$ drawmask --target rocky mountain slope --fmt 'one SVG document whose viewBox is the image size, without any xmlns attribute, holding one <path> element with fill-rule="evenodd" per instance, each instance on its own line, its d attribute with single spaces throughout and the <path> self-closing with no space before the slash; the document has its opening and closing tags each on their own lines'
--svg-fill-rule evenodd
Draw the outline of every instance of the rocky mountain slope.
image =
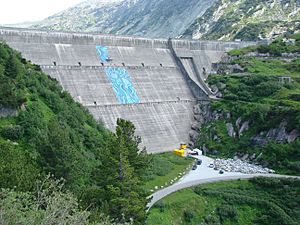
<svg viewBox="0 0 300 225">
<path fill-rule="evenodd" d="M 245 40 L 270 39 L 277 35 L 299 29 L 300 27 L 300 0 L 217 0 L 214 5 L 207 10 L 203 16 L 199 16 L 195 21 L 180 37 L 199 39 L 213 39 L 226 40 L 241 39 Z"/>
<path fill-rule="evenodd" d="M 194 22 L 196 18 L 202 15 L 216 0 L 192 0 L 188 1 L 176 0 L 95 0 L 87 0 L 87 1 L 73 7 L 46 19 L 37 25 L 33 25 L 34 28 L 52 30 L 81 31 L 102 33 L 124 35 L 134 35 L 150 37 L 175 37 L 182 33 Z"/>
</svg>

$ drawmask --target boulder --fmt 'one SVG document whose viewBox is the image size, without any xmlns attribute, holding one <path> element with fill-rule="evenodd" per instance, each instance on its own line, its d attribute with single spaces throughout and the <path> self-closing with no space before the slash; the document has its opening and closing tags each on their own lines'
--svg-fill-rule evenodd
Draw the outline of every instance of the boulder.
<svg viewBox="0 0 300 225">
<path fill-rule="evenodd" d="M 195 145 L 196 144 L 192 141 L 189 141 L 188 143 L 188 147 L 193 148 Z"/>
<path fill-rule="evenodd" d="M 254 160 L 256 158 L 256 154 L 255 153 L 253 154 L 249 157 L 250 160 Z"/>
<path fill-rule="evenodd" d="M 231 123 L 227 123 L 226 126 L 228 135 L 231 137 L 235 137 L 235 132 L 233 126 L 233 124 Z"/>
<path fill-rule="evenodd" d="M 236 123 L 235 124 L 238 129 L 240 128 L 240 124 L 242 120 L 242 118 L 240 116 L 236 121 Z"/>
<path fill-rule="evenodd" d="M 287 137 L 288 144 L 289 143 L 291 143 L 295 141 L 300 135 L 299 131 L 295 129 L 291 131 Z"/>
<path fill-rule="evenodd" d="M 285 128 L 287 124 L 284 120 L 279 126 L 278 128 L 270 129 L 267 133 L 266 137 L 268 141 L 274 140 L 278 143 L 284 143 L 288 138 L 288 136 L 286 132 L 286 128 Z"/>
<path fill-rule="evenodd" d="M 248 160 L 249 156 L 249 154 L 245 154 L 241 159 L 243 161 Z"/>
<path fill-rule="evenodd" d="M 209 152 L 209 150 L 204 144 L 202 148 L 204 155 Z"/>
<path fill-rule="evenodd" d="M 220 92 L 219 91 L 216 95 L 216 97 L 221 98 L 223 97 L 223 94 Z"/>
<path fill-rule="evenodd" d="M 249 128 L 249 121 L 245 121 L 247 122 L 244 122 L 239 130 L 238 134 L 239 132 L 239 136 L 243 136 L 242 135 L 243 132 L 248 130 Z"/>
<path fill-rule="evenodd" d="M 18 110 L 9 108 L 7 108 L 0 106 L 0 118 L 11 117 L 17 117 L 18 115 Z"/>
<path fill-rule="evenodd" d="M 285 120 L 281 122 L 278 129 L 277 129 L 276 133 L 276 137 L 275 139 L 277 143 L 282 143 L 286 142 L 284 141 L 288 139 L 286 131 L 287 122 Z"/>
<path fill-rule="evenodd" d="M 227 112 L 225 116 L 226 119 L 230 119 L 231 117 L 231 113 L 229 112 Z"/>
<path fill-rule="evenodd" d="M 218 85 L 211 85 L 210 87 L 213 93 L 214 92 L 215 93 L 219 91 L 219 90 L 217 86 Z"/>
<path fill-rule="evenodd" d="M 204 123 L 204 119 L 203 116 L 199 115 L 194 115 L 194 119 L 197 121 L 198 121 L 199 124 L 203 124 Z"/>
<path fill-rule="evenodd" d="M 199 133 L 193 130 L 189 132 L 189 136 L 191 141 L 195 142 L 197 139 L 199 135 Z"/>
<path fill-rule="evenodd" d="M 250 138 L 251 145 L 258 145 L 263 146 L 261 145 L 266 145 L 268 141 L 267 139 L 259 135 L 257 135 L 255 136 Z"/>
<path fill-rule="evenodd" d="M 221 82 L 218 83 L 219 90 L 221 90 L 221 91 L 225 89 L 227 85 Z"/>
<path fill-rule="evenodd" d="M 191 130 L 200 131 L 200 126 L 202 125 L 197 122 L 196 122 L 194 123 L 193 123 L 191 127 L 193 129 Z"/>
<path fill-rule="evenodd" d="M 236 64 L 232 65 L 228 65 L 228 68 L 231 73 L 243 73 L 244 71 L 244 70 L 239 64 Z"/>
<path fill-rule="evenodd" d="M 209 151 L 209 154 L 214 155 L 220 154 L 219 153 L 219 151 L 217 150 L 213 150 Z"/>
<path fill-rule="evenodd" d="M 202 112 L 200 105 L 196 104 L 198 105 L 194 105 L 193 107 L 193 111 L 195 115 L 200 115 Z"/>
</svg>

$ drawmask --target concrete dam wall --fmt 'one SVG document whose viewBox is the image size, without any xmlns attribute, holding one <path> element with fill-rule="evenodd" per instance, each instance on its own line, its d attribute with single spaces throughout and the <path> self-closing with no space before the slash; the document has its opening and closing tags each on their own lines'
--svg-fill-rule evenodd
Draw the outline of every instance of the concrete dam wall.
<svg viewBox="0 0 300 225">
<path fill-rule="evenodd" d="M 204 81 L 211 68 L 212 63 L 218 62 L 227 50 L 243 47 L 254 43 L 197 41 L 153 39 L 72 33 L 39 31 L 9 28 L 0 28 L 0 41 L 4 41 L 12 47 L 22 53 L 23 57 L 41 66 L 42 70 L 58 81 L 66 91 L 70 93 L 76 101 L 87 107 L 96 120 L 103 123 L 107 128 L 114 130 L 117 118 L 123 118 L 132 121 L 136 127 L 137 134 L 142 137 L 142 145 L 147 147 L 148 152 L 159 152 L 172 150 L 178 146 L 180 141 L 189 142 L 189 131 L 195 122 L 193 107 L 200 101 L 207 101 L 212 94 Z"/>
</svg>

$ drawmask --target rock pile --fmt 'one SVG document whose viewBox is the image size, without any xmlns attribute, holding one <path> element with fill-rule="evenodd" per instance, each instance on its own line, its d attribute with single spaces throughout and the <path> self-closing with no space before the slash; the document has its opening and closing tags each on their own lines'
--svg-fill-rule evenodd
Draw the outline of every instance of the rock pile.
<svg viewBox="0 0 300 225">
<path fill-rule="evenodd" d="M 214 161 L 214 165 L 217 169 L 221 169 L 228 172 L 240 172 L 246 174 L 250 174 L 261 173 L 265 174 L 270 173 L 275 173 L 275 171 L 267 168 L 263 168 L 262 166 L 258 165 L 251 164 L 247 162 L 243 161 L 239 159 L 233 160 L 235 159 L 217 159 Z"/>
</svg>

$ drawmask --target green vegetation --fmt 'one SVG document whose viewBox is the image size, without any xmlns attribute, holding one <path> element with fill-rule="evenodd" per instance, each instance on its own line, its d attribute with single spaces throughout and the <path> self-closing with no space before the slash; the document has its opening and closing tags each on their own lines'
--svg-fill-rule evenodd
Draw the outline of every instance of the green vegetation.
<svg viewBox="0 0 300 225">
<path fill-rule="evenodd" d="M 278 57 L 283 55 L 281 54 L 284 53 L 295 53 L 300 52 L 300 33 L 296 33 L 294 34 L 289 34 L 285 35 L 285 38 L 291 39 L 295 39 L 295 44 L 288 44 L 283 41 L 283 38 L 279 38 L 274 41 L 270 44 L 269 45 L 265 44 L 265 45 L 254 46 L 250 46 L 245 48 L 237 49 L 233 50 L 228 53 L 231 56 L 241 56 L 246 54 L 247 53 L 256 51 L 259 53 L 268 53 L 272 56 Z"/>
<path fill-rule="evenodd" d="M 54 180 L 48 175 L 42 182 L 38 182 L 36 188 L 33 193 L 29 192 L 21 192 L 13 190 L 3 189 L 0 192 L 0 203 L 1 207 L 0 216 L 0 223 L 3 224 L 17 225 L 40 224 L 90 224 L 88 219 L 91 213 L 86 210 L 80 209 L 78 199 L 70 192 L 64 189 L 64 182 L 62 179 L 58 180 Z M 98 221 L 93 225 L 117 225 L 117 223 L 113 223 L 109 218 L 103 215 L 100 215 Z"/>
<path fill-rule="evenodd" d="M 184 173 L 187 169 L 194 161 L 192 158 L 184 158 L 177 156 L 173 153 L 171 152 L 167 152 L 169 153 L 164 153 L 152 155 L 152 163 L 151 163 L 149 168 L 144 176 L 145 183 L 143 187 L 144 187 L 144 189 L 148 191 L 150 190 L 154 190 L 155 186 L 159 187 L 169 185 L 170 181 L 179 176 L 179 173 Z"/>
<path fill-rule="evenodd" d="M 223 95 L 223 99 L 212 103 L 213 110 L 217 110 L 223 112 L 223 114 L 230 113 L 231 117 L 222 119 L 217 121 L 213 121 L 201 127 L 201 134 L 198 141 L 198 147 L 205 145 L 210 149 L 218 149 L 223 157 L 231 157 L 236 153 L 241 152 L 251 154 L 262 155 L 259 161 L 268 162 L 269 166 L 282 173 L 300 174 L 300 141 L 299 139 L 291 143 L 284 142 L 276 143 L 276 140 L 267 140 L 267 143 L 261 144 L 257 144 L 253 143 L 253 138 L 260 134 L 264 138 L 270 129 L 278 128 L 284 120 L 286 123 L 286 132 L 288 133 L 300 127 L 300 104 L 299 100 L 300 92 L 300 74 L 298 69 L 300 65 L 300 61 L 297 59 L 285 61 L 276 56 L 275 58 L 263 58 L 246 56 L 245 54 L 263 48 L 265 52 L 273 52 L 279 49 L 279 53 L 290 52 L 300 52 L 300 35 L 290 36 L 296 39 L 295 45 L 286 45 L 280 39 L 267 46 L 250 47 L 239 50 L 234 50 L 228 54 L 233 58 L 228 64 L 237 64 L 244 68 L 244 73 L 210 76 L 207 82 L 211 85 L 216 85 L 221 91 Z M 235 132 L 238 133 L 239 128 L 235 125 L 238 118 L 241 118 L 242 122 L 248 121 L 250 126 L 248 130 L 235 137 L 229 137 L 226 126 L 226 122 L 234 125 Z M 293 81 L 283 83 L 279 81 L 279 76 L 290 76 Z M 213 136 L 218 136 L 219 140 L 213 140 Z"/>
<path fill-rule="evenodd" d="M 299 203 L 300 180 L 294 179 L 255 178 L 248 181 L 238 181 L 222 182 L 203 185 L 192 188 L 182 190 L 170 195 L 156 203 L 150 211 L 150 214 L 147 220 L 147 224 L 151 225 L 178 224 L 238 224 L 244 225 L 251 224 L 269 225 L 282 224 L 297 224 L 300 218 L 300 214 L 298 209 Z"/>
</svg>

